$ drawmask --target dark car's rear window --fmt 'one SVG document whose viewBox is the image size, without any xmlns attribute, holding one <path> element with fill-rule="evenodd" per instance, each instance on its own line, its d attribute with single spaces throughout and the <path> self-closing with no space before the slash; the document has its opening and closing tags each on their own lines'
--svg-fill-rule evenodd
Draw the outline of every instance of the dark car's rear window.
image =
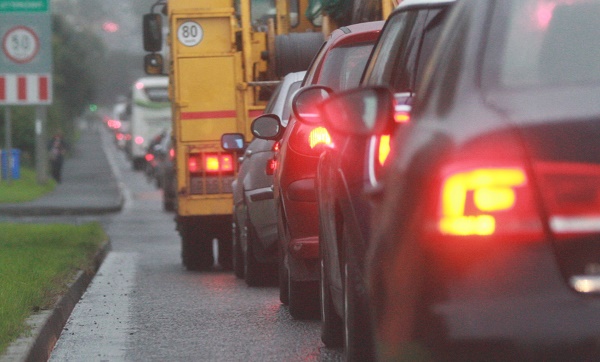
<svg viewBox="0 0 600 362">
<path fill-rule="evenodd" d="M 359 84 L 361 75 L 365 67 L 374 44 L 374 42 L 364 42 L 364 43 L 348 45 L 335 48 L 330 51 L 325 60 L 317 83 L 330 87 L 335 91 L 357 87 Z"/>
<path fill-rule="evenodd" d="M 511 0 L 499 6 L 508 16 L 494 19 L 497 24 L 494 29 L 502 34 L 502 45 L 498 48 L 497 44 L 489 51 L 495 55 L 487 58 L 494 65 L 485 69 L 496 76 L 491 81 L 501 88 L 515 88 L 593 84 L 600 84 L 600 0 Z M 507 21 L 502 19 L 512 19 Z"/>
</svg>

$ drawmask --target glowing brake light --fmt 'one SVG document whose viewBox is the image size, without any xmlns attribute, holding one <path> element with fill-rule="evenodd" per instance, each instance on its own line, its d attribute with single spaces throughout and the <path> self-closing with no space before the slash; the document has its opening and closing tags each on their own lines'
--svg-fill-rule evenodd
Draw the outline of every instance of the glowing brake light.
<svg viewBox="0 0 600 362">
<path fill-rule="evenodd" d="M 144 143 L 144 138 L 140 136 L 136 136 L 134 140 L 136 144 L 141 145 Z"/>
<path fill-rule="evenodd" d="M 390 140 L 391 136 L 389 135 L 382 135 L 379 141 L 379 148 L 378 157 L 379 163 L 382 167 L 383 166 L 389 154 L 391 149 L 390 146 Z"/>
<path fill-rule="evenodd" d="M 411 107 L 406 105 L 396 105 L 395 108 L 394 117 L 394 121 L 398 124 L 402 124 L 409 123 L 411 116 L 410 118 L 410 113 Z"/>
<path fill-rule="evenodd" d="M 318 127 L 311 130 L 309 134 L 309 138 L 308 140 L 310 148 L 313 149 L 321 144 L 326 145 L 331 145 L 331 138 L 326 128 L 322 127 Z"/>
<path fill-rule="evenodd" d="M 190 173 L 196 173 L 205 172 L 209 173 L 230 172 L 234 172 L 234 156 L 229 154 L 206 153 L 208 154 L 191 154 L 188 159 L 188 169 Z"/>
<path fill-rule="evenodd" d="M 150 162 L 154 160 L 155 156 L 153 154 L 149 153 L 148 152 L 145 156 L 146 161 Z"/>
<path fill-rule="evenodd" d="M 496 230 L 496 219 L 493 213 L 512 209 L 516 203 L 516 189 L 525 186 L 527 180 L 523 170 L 516 168 L 481 168 L 453 174 L 446 178 L 442 187 L 442 215 L 439 225 L 439 229 L 443 234 L 454 235 L 492 235 Z"/>
</svg>

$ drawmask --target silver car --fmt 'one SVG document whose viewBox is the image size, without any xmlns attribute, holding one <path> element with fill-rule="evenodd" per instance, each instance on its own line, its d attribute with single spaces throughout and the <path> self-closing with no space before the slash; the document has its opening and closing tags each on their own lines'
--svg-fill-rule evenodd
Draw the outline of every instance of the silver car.
<svg viewBox="0 0 600 362">
<path fill-rule="evenodd" d="M 249 286 L 263 285 L 277 277 L 277 220 L 273 194 L 273 174 L 275 163 L 274 156 L 277 145 L 276 141 L 254 138 L 245 149 L 241 162 L 237 179 L 232 183 L 234 200 L 233 213 L 233 263 L 236 276 L 240 278 L 244 278 Z M 297 72 L 286 75 L 273 94 L 265 110 L 265 114 L 275 115 L 279 117 L 283 126 L 287 124 L 291 109 L 290 105 L 292 96 L 299 88 L 306 72 Z M 225 134 L 222 139 L 222 145 L 225 150 L 232 150 L 241 149 L 244 139 L 242 134 Z"/>
</svg>

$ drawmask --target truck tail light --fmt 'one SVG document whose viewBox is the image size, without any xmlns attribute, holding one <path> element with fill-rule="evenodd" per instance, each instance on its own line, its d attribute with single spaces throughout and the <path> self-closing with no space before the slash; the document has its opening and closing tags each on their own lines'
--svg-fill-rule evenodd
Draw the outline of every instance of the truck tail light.
<svg viewBox="0 0 600 362">
<path fill-rule="evenodd" d="M 202 172 L 211 173 L 232 173 L 234 170 L 234 158 L 232 154 L 207 153 L 203 154 L 191 154 L 188 158 L 188 168 L 190 173 L 198 173 Z"/>
<path fill-rule="evenodd" d="M 539 162 L 534 165 L 535 172 L 538 176 L 544 205 L 548 213 L 550 230 L 556 237 L 563 238 L 584 234 L 600 233 L 600 164 L 553 162 Z"/>
</svg>

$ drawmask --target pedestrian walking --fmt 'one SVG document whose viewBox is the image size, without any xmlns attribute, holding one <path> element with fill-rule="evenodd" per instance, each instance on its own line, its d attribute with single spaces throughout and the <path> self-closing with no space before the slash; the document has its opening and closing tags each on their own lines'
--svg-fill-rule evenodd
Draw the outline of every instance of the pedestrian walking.
<svg viewBox="0 0 600 362">
<path fill-rule="evenodd" d="M 49 156 L 51 172 L 51 176 L 55 179 L 57 183 L 61 183 L 61 178 L 62 168 L 64 157 L 68 150 L 68 143 L 64 139 L 60 132 L 53 136 L 48 145 Z"/>
</svg>

